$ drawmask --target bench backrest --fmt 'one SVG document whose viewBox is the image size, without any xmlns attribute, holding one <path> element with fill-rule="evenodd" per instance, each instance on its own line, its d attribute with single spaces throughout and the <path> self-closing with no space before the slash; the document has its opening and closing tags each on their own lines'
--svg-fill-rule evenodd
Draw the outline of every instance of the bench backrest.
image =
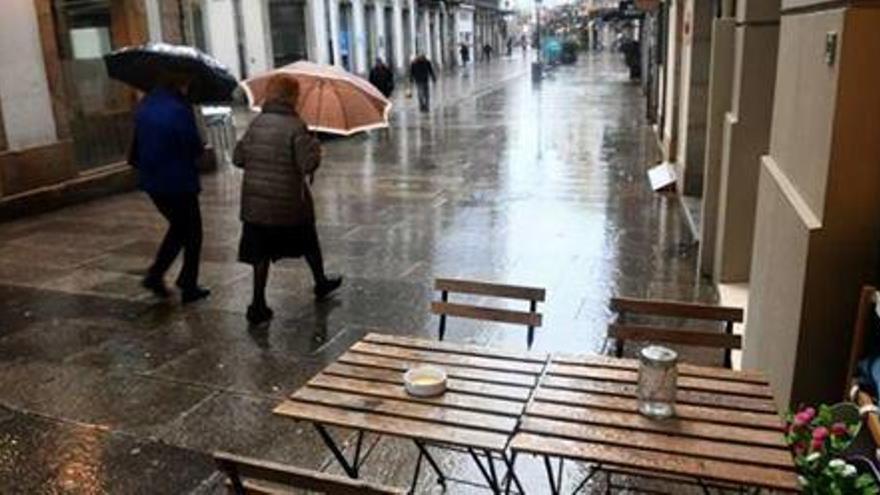
<svg viewBox="0 0 880 495">
<path fill-rule="evenodd" d="M 533 343 L 533 328 L 542 326 L 542 315 L 537 310 L 537 304 L 546 300 L 546 290 L 541 288 L 499 284 L 467 280 L 440 278 L 435 280 L 434 288 L 441 293 L 441 300 L 432 302 L 431 307 L 432 313 L 440 316 L 440 324 L 439 339 L 443 340 L 445 333 L 446 316 L 451 316 L 505 323 L 523 325 L 528 327 L 527 341 L 529 346 Z M 504 299 L 515 299 L 529 302 L 529 311 L 523 311 L 449 302 L 449 297 L 452 293 L 494 297 Z"/>
<path fill-rule="evenodd" d="M 615 339 L 617 356 L 621 356 L 623 352 L 623 344 L 627 341 L 643 341 L 692 346 L 725 349 L 725 367 L 731 367 L 731 350 L 742 349 L 742 336 L 733 334 L 733 325 L 743 321 L 743 310 L 738 308 L 672 301 L 625 298 L 616 297 L 611 299 L 610 308 L 618 314 L 618 322 L 609 325 L 608 337 Z M 715 329 L 690 329 L 674 328 L 652 325 L 631 324 L 626 321 L 630 315 L 654 317 L 688 319 L 719 322 L 725 324 L 725 330 L 722 334 Z"/>
<path fill-rule="evenodd" d="M 232 490 L 236 495 L 276 493 L 280 491 L 272 488 L 277 486 L 303 489 L 333 495 L 403 495 L 405 490 L 376 484 L 363 481 L 262 460 L 253 459 L 222 452 L 214 453 L 214 459 L 219 469 L 229 477 Z"/>
</svg>

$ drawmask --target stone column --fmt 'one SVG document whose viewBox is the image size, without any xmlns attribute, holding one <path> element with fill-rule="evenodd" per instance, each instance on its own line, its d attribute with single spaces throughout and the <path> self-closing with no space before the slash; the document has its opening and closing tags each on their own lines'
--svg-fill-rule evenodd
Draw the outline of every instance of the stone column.
<svg viewBox="0 0 880 495">
<path fill-rule="evenodd" d="M 743 365 L 766 371 L 780 406 L 839 402 L 852 384 L 846 382 L 856 310 L 862 284 L 877 284 L 880 258 L 880 139 L 880 91 L 880 68 L 875 61 L 880 50 L 880 6 L 875 2 L 817 3 L 810 9 L 797 8 L 805 2 L 786 1 L 783 5 L 778 41 L 779 52 L 769 154 L 763 157 L 760 167 Z"/>
<path fill-rule="evenodd" d="M 351 36 L 351 44 L 350 51 L 353 56 L 353 64 L 354 72 L 360 74 L 365 74 L 367 71 L 367 52 L 366 50 L 368 41 L 366 35 L 364 7 L 364 0 L 352 0 L 352 22 L 353 36 Z"/>
<path fill-rule="evenodd" d="M 410 39 L 406 41 L 410 43 L 411 53 L 414 55 L 418 53 L 418 45 L 417 40 L 418 36 L 417 23 L 419 10 L 417 9 L 415 0 L 408 0 L 410 14 L 409 18 L 410 24 Z"/>
<path fill-rule="evenodd" d="M 326 4 L 327 0 L 308 0 L 307 11 L 310 19 L 307 23 L 307 34 L 309 46 L 309 54 L 312 61 L 322 64 L 329 64 L 330 60 L 327 26 L 327 14 Z"/>
<path fill-rule="evenodd" d="M 678 180 L 678 191 L 689 196 L 701 196 L 702 188 L 705 148 L 710 51 L 714 10 L 713 2 L 697 0 L 687 0 L 685 5 L 681 54 L 681 76 L 679 118 L 677 161 L 680 169 Z"/>
<path fill-rule="evenodd" d="M 148 34 L 149 41 L 154 42 L 160 42 L 163 40 L 162 25 L 162 16 L 160 8 L 159 0 L 144 0 L 147 20 Z"/>
<path fill-rule="evenodd" d="M 269 36 L 270 31 L 268 17 L 268 5 L 261 1 L 247 4 L 247 8 L 243 8 L 241 13 L 244 31 L 245 62 L 247 67 L 247 74 L 251 76 L 268 70 L 272 67 L 270 48 L 271 42 Z"/>
<path fill-rule="evenodd" d="M 385 21 L 385 5 L 383 1 L 378 0 L 374 0 L 374 21 L 375 27 L 376 51 L 376 56 L 380 58 L 391 68 L 394 64 L 393 60 L 388 60 L 386 46 L 387 46 L 387 39 Z M 368 61 L 368 66 L 371 66 L 374 61 Z"/>
<path fill-rule="evenodd" d="M 433 42 L 434 50 L 435 53 L 434 60 L 438 68 L 442 68 L 444 64 L 444 56 L 443 51 L 445 46 L 442 42 L 442 31 L 441 12 L 439 8 L 433 11 L 434 17 Z"/>
<path fill-rule="evenodd" d="M 748 280 L 751 261 L 760 158 L 769 149 L 770 129 L 773 105 L 779 31 L 779 0 L 750 0 L 738 2 L 735 41 L 735 61 L 733 93 L 731 110 L 725 117 L 715 257 L 715 274 L 719 282 L 743 282 Z"/>
<path fill-rule="evenodd" d="M 328 0 L 330 28 L 331 53 L 333 65 L 342 67 L 342 62 L 339 43 L 340 43 L 340 18 L 340 4 L 339 0 Z"/>
<path fill-rule="evenodd" d="M 733 87 L 734 45 L 736 22 L 732 11 L 727 11 L 723 17 L 715 19 L 713 25 L 707 120 L 706 144 L 703 182 L 699 264 L 701 273 L 715 279 L 714 266 L 721 165 L 725 116 L 730 111 Z"/>
<path fill-rule="evenodd" d="M 432 38 L 430 25 L 431 19 L 431 10 L 426 8 L 422 11 L 420 16 L 422 25 L 422 35 L 423 45 L 420 46 L 421 52 L 435 63 L 437 63 L 433 56 Z"/>
<path fill-rule="evenodd" d="M 407 64 L 404 53 L 404 33 L 402 13 L 402 0 L 392 0 L 393 37 L 394 64 L 398 73 L 403 74 L 407 69 Z"/>
</svg>

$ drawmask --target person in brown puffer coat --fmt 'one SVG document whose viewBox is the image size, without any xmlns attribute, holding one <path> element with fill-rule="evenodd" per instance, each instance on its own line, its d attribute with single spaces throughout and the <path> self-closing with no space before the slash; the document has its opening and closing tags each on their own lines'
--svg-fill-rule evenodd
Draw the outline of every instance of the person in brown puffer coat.
<svg viewBox="0 0 880 495">
<path fill-rule="evenodd" d="M 247 319 L 252 324 L 259 324 L 270 320 L 273 314 L 266 301 L 265 295 L 270 263 L 283 258 L 296 258 L 304 256 L 312 272 L 315 284 L 314 293 L 318 300 L 326 297 L 341 285 L 341 277 L 329 277 L 324 273 L 323 261 L 315 223 L 314 205 L 309 185 L 320 163 L 321 153 L 319 141 L 309 133 L 306 126 L 296 112 L 295 106 L 299 93 L 299 85 L 293 80 L 279 76 L 268 81 L 266 98 L 261 112 L 253 121 L 234 151 L 233 164 L 244 169 L 240 217 L 243 223 L 243 231 L 239 248 L 239 261 L 252 265 L 254 270 L 253 299 L 247 311 Z"/>
</svg>

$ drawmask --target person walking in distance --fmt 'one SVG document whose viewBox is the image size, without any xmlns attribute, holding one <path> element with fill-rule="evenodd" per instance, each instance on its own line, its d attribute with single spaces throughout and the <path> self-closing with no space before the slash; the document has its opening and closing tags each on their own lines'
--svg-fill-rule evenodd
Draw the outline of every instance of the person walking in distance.
<svg viewBox="0 0 880 495">
<path fill-rule="evenodd" d="M 430 88 L 429 83 L 436 82 L 436 76 L 431 63 L 424 54 L 419 54 L 412 62 L 410 68 L 410 77 L 412 82 L 416 85 L 418 96 L 420 112 L 428 112 L 430 107 Z"/>
<path fill-rule="evenodd" d="M 387 99 L 391 95 L 394 89 L 394 74 L 381 58 L 377 58 L 375 66 L 371 70 L 369 74 L 369 80 Z"/>
<path fill-rule="evenodd" d="M 461 43 L 459 49 L 462 65 L 464 68 L 468 65 L 470 58 L 470 53 L 467 43 Z"/>
<path fill-rule="evenodd" d="M 167 221 L 169 225 L 155 258 L 142 282 L 143 286 L 163 298 L 169 297 L 170 293 L 164 282 L 164 275 L 182 250 L 183 264 L 176 282 L 184 305 L 208 297 L 210 291 L 198 285 L 200 254 L 203 234 L 199 200 L 200 184 L 197 162 L 205 148 L 197 127 L 192 106 L 185 100 L 191 81 L 189 76 L 180 73 L 166 72 L 159 75 L 159 84 L 141 100 L 134 117 L 134 137 L 128 160 L 138 171 L 140 188 L 147 193 L 159 212 Z"/>
<path fill-rule="evenodd" d="M 488 43 L 483 46 L 483 57 L 484 61 L 489 62 L 491 62 L 492 55 L 494 50 L 492 46 Z"/>
<path fill-rule="evenodd" d="M 322 255 L 317 233 L 314 207 L 310 186 L 321 160 L 322 154 L 319 141 L 308 132 L 305 124 L 297 113 L 295 105 L 299 95 L 299 83 L 280 74 L 268 81 L 265 102 L 260 113 L 253 121 L 234 151 L 233 164 L 244 169 L 241 197 L 240 217 L 244 225 L 239 247 L 239 261 L 253 266 L 253 297 L 246 314 L 247 320 L 254 326 L 268 321 L 274 316 L 265 297 L 270 263 L 283 258 L 296 258 L 304 256 L 312 272 L 315 298 L 321 301 L 341 286 L 342 278 L 338 276 L 330 277 L 325 274 Z"/>
</svg>

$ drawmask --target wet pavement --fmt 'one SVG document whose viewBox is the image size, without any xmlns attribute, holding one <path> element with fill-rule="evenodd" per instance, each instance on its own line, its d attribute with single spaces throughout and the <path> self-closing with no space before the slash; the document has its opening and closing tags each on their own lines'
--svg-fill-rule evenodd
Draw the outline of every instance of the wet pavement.
<svg viewBox="0 0 880 495">
<path fill-rule="evenodd" d="M 431 114 L 418 114 L 413 100 L 398 95 L 392 130 L 326 142 L 325 160 L 315 185 L 319 230 L 329 271 L 346 274 L 345 288 L 332 300 L 318 305 L 312 299 L 309 271 L 301 260 L 287 260 L 272 268 L 268 298 L 277 315 L 267 330 L 249 330 L 243 316 L 252 288 L 249 268 L 236 262 L 240 172 L 225 168 L 205 178 L 202 202 L 205 227 L 202 281 L 214 291 L 209 300 L 187 307 L 154 299 L 138 285 L 165 227 L 143 193 L 123 194 L 0 226 L 0 485 L 5 493 L 213 493 L 222 491 L 208 453 L 220 450 L 338 472 L 314 431 L 271 414 L 272 406 L 368 331 L 434 337 L 437 323 L 428 313 L 433 277 L 459 277 L 546 287 L 545 325 L 536 332 L 535 350 L 601 353 L 609 317 L 608 300 L 613 294 L 712 301 L 713 290 L 696 276 L 696 250 L 677 199 L 651 193 L 644 174 L 656 157 L 656 143 L 642 116 L 644 105 L 638 86 L 629 82 L 619 57 L 599 55 L 553 72 L 539 87 L 532 86 L 525 61 L 515 58 L 442 78 Z M 406 486 L 415 461 L 414 448 L 388 438 L 371 438 L 364 476 L 388 483 Z M 450 320 L 447 339 L 521 349 L 524 345 L 524 328 Z M 440 456 L 446 470 L 477 480 L 466 458 L 451 454 Z M 544 493 L 543 470 L 522 462 L 527 488 Z M 471 493 L 474 487 L 452 485 L 449 493 Z M 422 491 L 437 491 L 425 474 Z"/>
</svg>

